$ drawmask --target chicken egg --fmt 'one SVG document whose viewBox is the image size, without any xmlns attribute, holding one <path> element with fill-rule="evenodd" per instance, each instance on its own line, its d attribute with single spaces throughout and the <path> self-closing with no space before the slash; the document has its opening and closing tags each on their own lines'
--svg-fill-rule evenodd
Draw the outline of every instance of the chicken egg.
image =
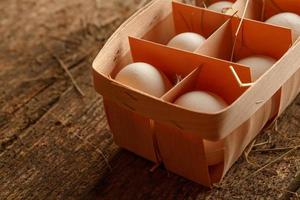
<svg viewBox="0 0 300 200">
<path fill-rule="evenodd" d="M 227 103 L 221 98 L 213 93 L 201 91 L 193 91 L 185 94 L 178 98 L 175 102 L 177 105 L 190 109 L 194 111 L 209 113 L 214 113 L 219 111 L 227 107 Z"/>
<path fill-rule="evenodd" d="M 271 17 L 267 20 L 265 22 L 269 24 L 276 25 L 284 27 L 291 29 L 294 33 L 297 39 L 300 35 L 300 16 L 294 13 L 288 12 L 282 12 L 284 13 L 280 13 Z"/>
<path fill-rule="evenodd" d="M 126 85 L 156 97 L 160 97 L 170 89 L 172 85 L 171 84 L 167 77 L 153 66 L 149 64 L 141 62 L 137 62 L 128 65 L 125 67 L 116 75 L 115 80 Z"/>
<path fill-rule="evenodd" d="M 198 49 L 206 39 L 202 36 L 199 34 L 192 32 L 186 32 L 177 35 L 171 39 L 167 45 L 167 46 L 176 48 L 184 50 L 193 52 L 194 51 Z"/>
<path fill-rule="evenodd" d="M 181 96 L 174 102 L 175 104 L 193 111 L 210 113 L 214 113 L 219 111 L 227 107 L 228 105 L 222 98 L 214 94 L 209 92 L 199 91 L 193 91 L 185 94 Z M 203 140 L 204 146 L 204 150 L 206 155 L 206 159 L 207 163 L 209 166 L 218 164 L 224 161 L 224 141 L 222 140 L 216 142 L 206 141 L 208 140 Z"/>
<path fill-rule="evenodd" d="M 233 4 L 232 2 L 228 1 L 220 1 L 215 3 L 214 3 L 209 6 L 208 7 L 207 9 L 217 12 L 221 13 L 225 13 L 228 9 L 232 8 Z"/>
<path fill-rule="evenodd" d="M 238 63 L 247 66 L 251 68 L 251 76 L 253 81 L 255 81 L 261 77 L 266 71 L 276 63 L 276 60 L 273 58 L 268 56 L 260 55 L 257 55 L 253 56 L 247 57 L 236 62 Z"/>
</svg>

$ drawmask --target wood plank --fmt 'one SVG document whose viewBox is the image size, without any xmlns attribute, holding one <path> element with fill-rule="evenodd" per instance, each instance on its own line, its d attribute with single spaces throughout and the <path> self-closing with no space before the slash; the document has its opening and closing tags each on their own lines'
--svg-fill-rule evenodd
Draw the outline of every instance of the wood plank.
<svg viewBox="0 0 300 200">
<path fill-rule="evenodd" d="M 3 133 L 12 133 L 9 139 L 1 143 L 2 150 L 0 159 L 6 162 L 1 167 L 1 176 L 6 178 L 1 180 L 1 196 L 5 199 L 27 198 L 27 195 L 33 195 L 33 197 L 44 198 L 53 195 L 60 195 L 70 193 L 71 190 L 72 195 L 81 195 L 83 192 L 79 190 L 75 193 L 74 188 L 83 186 L 81 181 L 90 180 L 85 184 L 92 185 L 94 177 L 94 183 L 107 169 L 106 162 L 103 158 L 102 153 L 108 156 L 118 149 L 113 145 L 111 135 L 106 131 L 107 127 L 102 105 L 100 99 L 95 93 L 88 80 L 80 83 L 88 96 L 82 99 L 73 88 L 70 84 L 65 91 L 59 95 L 53 94 L 53 91 L 60 92 L 54 87 L 64 87 L 58 82 L 48 89 L 38 95 L 26 104 L 24 109 L 19 110 L 12 124 L 9 124 Z M 75 77 L 79 80 L 84 80 L 84 77 L 89 77 L 89 71 L 85 70 L 89 63 L 84 63 L 75 70 Z M 26 119 L 20 112 L 29 116 Z M 81 178 L 88 175 L 87 179 Z M 61 180 L 62 176 L 64 179 L 63 183 Z"/>
<path fill-rule="evenodd" d="M 93 0 L 85 1 L 79 0 L 71 1 L 46 1 L 42 2 L 30 1 L 12 1 L 2 0 L 0 4 L 0 18 L 5 15 L 5 20 L 1 20 L 0 31 L 1 38 L 0 49 L 0 192 L 0 199 L 68 199 L 81 198 L 90 190 L 109 168 L 108 162 L 119 149 L 112 141 L 112 136 L 108 129 L 103 110 L 102 99 L 94 90 L 92 83 L 90 69 L 93 58 L 106 39 L 127 16 L 133 12 L 135 8 L 132 1 L 129 6 L 121 3 L 116 11 L 113 7 L 117 2 L 108 1 L 96 8 Z M 80 87 L 85 92 L 85 97 L 80 96 L 73 86 L 69 78 L 59 64 L 45 47 L 45 45 L 59 57 L 69 68 L 70 72 Z M 101 24 L 114 9 L 118 20 L 108 21 L 105 25 Z M 119 19 L 119 12 L 123 14 Z"/>
</svg>

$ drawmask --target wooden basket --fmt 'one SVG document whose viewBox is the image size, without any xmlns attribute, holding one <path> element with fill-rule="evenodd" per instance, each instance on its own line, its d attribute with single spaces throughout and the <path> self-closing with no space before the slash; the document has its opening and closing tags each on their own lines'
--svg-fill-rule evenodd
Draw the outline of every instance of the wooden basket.
<svg viewBox="0 0 300 200">
<path fill-rule="evenodd" d="M 271 4 L 261 5 L 255 0 L 236 0 L 232 12 L 236 12 L 240 16 L 245 14 L 245 19 L 209 11 L 200 7 L 202 1 L 198 1 L 199 7 L 186 5 L 179 1 L 175 2 L 171 0 L 155 0 L 140 10 L 123 24 L 111 37 L 95 59 L 93 66 L 94 85 L 97 92 L 103 95 L 105 108 L 109 124 L 114 136 L 115 142 L 122 147 L 156 163 L 162 162 L 168 170 L 206 186 L 210 187 L 214 182 L 219 182 L 233 164 L 239 157 L 247 146 L 265 126 L 274 121 L 292 101 L 300 91 L 300 43 L 293 38 L 291 30 L 266 24 L 255 20 L 260 20 L 263 5 L 265 9 L 264 16 L 271 16 L 277 12 Z M 139 61 L 146 62 L 153 65 L 170 77 L 181 74 L 184 79 L 159 99 L 121 84 L 113 79 L 118 72 L 129 63 Z M 190 111 L 177 106 L 172 103 L 179 95 L 196 88 L 213 92 L 223 97 L 230 105 L 225 109 L 217 113 L 210 114 Z M 240 65 L 230 61 L 244 57 L 254 53 L 268 55 L 277 58 L 278 62 L 256 81 L 244 88 L 236 80 L 229 66 L 233 66 L 242 83 L 251 83 L 250 67 Z M 164 45 L 175 35 L 187 31 L 193 31 L 204 35 L 207 39 L 203 45 L 193 53 L 171 48 Z M 208 166 L 203 145 L 203 139 L 211 141 L 224 140 L 224 162 L 215 166 Z M 300 7 L 298 1 L 272 0 L 283 10 L 300 13 Z M 241 23 L 241 31 L 236 40 L 235 48 L 233 48 L 236 32 Z"/>
</svg>

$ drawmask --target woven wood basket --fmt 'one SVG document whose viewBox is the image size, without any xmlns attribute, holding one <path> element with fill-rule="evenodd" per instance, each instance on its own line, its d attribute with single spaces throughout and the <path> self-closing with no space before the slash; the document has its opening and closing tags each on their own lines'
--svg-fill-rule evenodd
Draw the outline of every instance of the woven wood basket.
<svg viewBox="0 0 300 200">
<path fill-rule="evenodd" d="M 103 95 L 105 108 L 109 124 L 114 136 L 115 142 L 120 146 L 136 154 L 156 163 L 163 163 L 168 170 L 201 184 L 210 187 L 214 183 L 219 182 L 242 153 L 247 146 L 259 133 L 262 129 L 274 121 L 293 100 L 300 91 L 300 44 L 294 37 L 290 29 L 265 24 L 259 21 L 282 11 L 290 11 L 300 14 L 300 5 L 298 0 L 275 0 L 271 1 L 237 0 L 232 9 L 225 14 L 221 14 L 201 8 L 203 1 L 198 1 L 196 6 L 184 5 L 182 1 L 162 0 L 155 0 L 148 4 L 129 19 L 113 34 L 96 58 L 93 64 L 94 85 L 97 92 Z M 170 77 L 180 74 L 184 79 L 159 99 L 126 86 L 114 80 L 115 75 L 125 66 L 132 62 L 145 62 L 153 65 Z M 193 89 L 199 89 L 213 92 L 224 98 L 230 105 L 225 109 L 217 113 L 204 113 L 194 112 L 180 107 L 173 104 L 174 100 L 182 94 Z M 251 83 L 251 76 L 249 67 L 230 62 L 253 54 L 259 54 L 268 55 L 278 59 L 277 63 L 256 81 Z M 204 44 L 194 52 L 189 52 L 169 47 L 165 45 L 175 34 L 190 31 L 199 33 L 207 38 Z M 220 164 L 213 166 L 208 166 L 203 144 L 203 140 L 214 141 L 224 140 L 224 161 Z M 232 66 L 237 76 L 233 76 L 232 69 L 228 66 Z M 238 36 L 234 34 L 240 29 Z"/>
</svg>

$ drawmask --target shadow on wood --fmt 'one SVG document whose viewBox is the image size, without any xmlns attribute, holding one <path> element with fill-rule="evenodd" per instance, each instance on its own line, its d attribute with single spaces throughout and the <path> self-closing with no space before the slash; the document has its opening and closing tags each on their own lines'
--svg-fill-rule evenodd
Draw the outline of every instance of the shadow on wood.
<svg viewBox="0 0 300 200">
<path fill-rule="evenodd" d="M 210 190 L 202 186 L 187 180 L 169 172 L 162 166 L 156 169 L 153 173 L 149 170 L 153 167 L 153 163 L 145 160 L 125 150 L 121 150 L 113 159 L 111 163 L 112 168 L 112 172 L 105 177 L 104 179 L 100 181 L 90 195 L 99 199 L 165 199 L 193 199 L 200 198 L 199 194 L 205 195 Z"/>
</svg>

